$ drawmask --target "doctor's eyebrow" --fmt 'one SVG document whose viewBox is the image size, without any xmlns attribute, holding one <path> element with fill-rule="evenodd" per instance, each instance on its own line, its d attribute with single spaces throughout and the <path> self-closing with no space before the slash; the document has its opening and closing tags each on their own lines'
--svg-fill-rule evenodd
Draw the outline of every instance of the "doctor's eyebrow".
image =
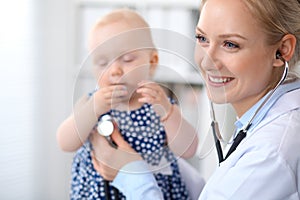
<svg viewBox="0 0 300 200">
<path fill-rule="evenodd" d="M 225 38 L 223 39 L 228 38 L 235 37 L 240 38 L 244 40 L 249 40 L 243 36 L 239 34 L 233 33 L 228 33 L 226 34 L 221 34 L 217 36 L 220 38 Z M 205 35 L 207 35 L 205 32 L 198 27 L 196 27 L 196 31 L 201 33 Z"/>
<path fill-rule="evenodd" d="M 196 32 L 199 32 L 204 34 L 206 33 L 197 26 L 196 28 Z"/>
</svg>

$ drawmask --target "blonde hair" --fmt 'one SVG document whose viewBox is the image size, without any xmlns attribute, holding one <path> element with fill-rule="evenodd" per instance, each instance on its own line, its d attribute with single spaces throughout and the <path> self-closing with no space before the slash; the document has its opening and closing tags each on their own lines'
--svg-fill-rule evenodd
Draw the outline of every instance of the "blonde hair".
<svg viewBox="0 0 300 200">
<path fill-rule="evenodd" d="M 296 71 L 295 67 L 299 64 L 300 56 L 300 0 L 242 0 L 254 18 L 261 26 L 267 35 L 267 43 L 271 45 L 275 44 L 281 40 L 283 36 L 287 34 L 291 34 L 295 36 L 297 41 L 294 54 L 289 63 L 290 68 L 292 73 Z M 208 0 L 202 0 L 200 8 L 200 12 L 204 5 Z"/>
<path fill-rule="evenodd" d="M 265 1 L 251 0 L 242 0 L 248 8 L 252 15 L 255 16 L 257 20 L 262 26 L 268 36 L 268 44 L 272 45 L 278 42 L 285 35 L 289 33 L 295 36 L 297 40 L 296 46 L 295 48 L 295 52 L 292 58 L 289 62 L 290 67 L 294 67 L 299 62 L 300 56 L 300 3 L 296 0 L 275 0 L 269 1 L 263 0 Z"/>
</svg>

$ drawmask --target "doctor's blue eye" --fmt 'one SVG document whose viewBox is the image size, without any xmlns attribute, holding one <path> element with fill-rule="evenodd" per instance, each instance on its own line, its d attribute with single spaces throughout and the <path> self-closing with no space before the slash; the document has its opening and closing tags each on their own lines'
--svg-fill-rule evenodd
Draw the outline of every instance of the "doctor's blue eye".
<svg viewBox="0 0 300 200">
<path fill-rule="evenodd" d="M 235 44 L 234 43 L 229 41 L 225 41 L 224 44 L 224 46 L 231 49 L 238 48 L 239 48 L 239 45 Z"/>
<path fill-rule="evenodd" d="M 195 36 L 195 37 L 199 43 L 206 43 L 207 41 L 207 40 L 203 35 L 199 34 L 198 34 L 196 35 Z"/>
</svg>

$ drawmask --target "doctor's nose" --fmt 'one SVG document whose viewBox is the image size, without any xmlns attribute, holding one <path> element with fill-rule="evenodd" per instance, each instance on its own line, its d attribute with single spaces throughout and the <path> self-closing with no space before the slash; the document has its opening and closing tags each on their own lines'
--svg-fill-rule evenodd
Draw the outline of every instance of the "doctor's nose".
<svg viewBox="0 0 300 200">
<path fill-rule="evenodd" d="M 206 70 L 220 70 L 222 67 L 219 57 L 219 53 L 217 49 L 212 46 L 206 49 L 205 50 L 201 64 Z"/>
<path fill-rule="evenodd" d="M 201 65 L 204 69 L 209 70 L 211 70 L 216 69 L 216 65 L 210 56 L 206 54 L 207 55 L 204 55 L 201 61 Z"/>
</svg>

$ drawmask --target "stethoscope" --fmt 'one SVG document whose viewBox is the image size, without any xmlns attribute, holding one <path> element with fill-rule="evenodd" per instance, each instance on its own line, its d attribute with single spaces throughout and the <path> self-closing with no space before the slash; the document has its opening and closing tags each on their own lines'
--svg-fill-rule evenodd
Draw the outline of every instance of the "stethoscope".
<svg viewBox="0 0 300 200">
<path fill-rule="evenodd" d="M 117 145 L 112 141 L 111 137 L 110 137 L 114 130 L 114 124 L 112 116 L 108 114 L 106 114 L 101 116 L 96 128 L 97 128 L 98 133 L 106 138 L 106 139 L 112 147 L 117 148 Z M 110 190 L 109 181 L 104 179 L 104 189 L 106 200 L 112 200 Z M 119 200 L 119 191 L 115 187 L 111 187 L 114 192 L 114 197 L 115 200 Z"/>
<path fill-rule="evenodd" d="M 213 104 L 210 100 L 211 120 L 212 120 L 211 125 L 213 135 L 217 152 L 219 163 L 219 164 L 225 160 L 235 151 L 237 147 L 246 136 L 248 131 L 252 125 L 254 119 L 259 112 L 268 101 L 280 85 L 283 83 L 287 76 L 289 68 L 288 63 L 281 55 L 279 51 L 277 51 L 276 54 L 276 59 L 280 59 L 285 64 L 285 68 L 284 69 L 283 74 L 280 80 L 274 88 L 266 97 L 264 100 L 257 109 L 249 121 L 237 134 L 233 140 L 233 142 L 228 151 L 224 159 L 223 154 L 223 153 L 220 141 L 224 141 L 220 133 L 218 123 L 216 120 L 215 113 L 213 105 Z"/>
</svg>

